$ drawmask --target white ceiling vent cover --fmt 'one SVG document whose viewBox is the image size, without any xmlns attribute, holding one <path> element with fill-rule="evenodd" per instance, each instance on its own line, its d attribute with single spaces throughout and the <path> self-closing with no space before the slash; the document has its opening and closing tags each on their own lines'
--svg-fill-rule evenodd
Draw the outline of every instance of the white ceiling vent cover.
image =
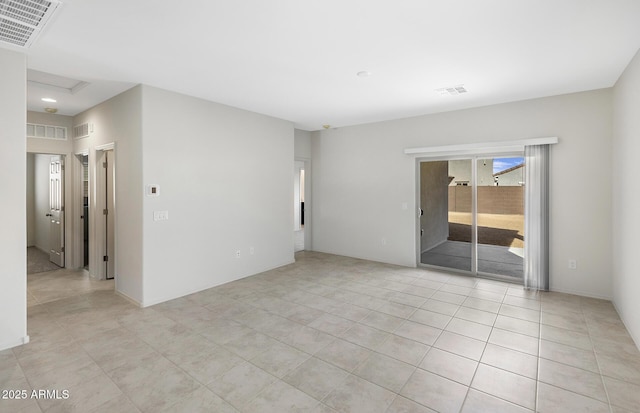
<svg viewBox="0 0 640 413">
<path fill-rule="evenodd" d="M 88 123 L 84 123 L 73 127 L 73 136 L 75 139 L 79 139 L 84 138 L 89 136 L 89 125 Z"/>
<path fill-rule="evenodd" d="M 462 85 L 457 85 L 457 86 L 435 89 L 435 91 L 441 95 L 446 96 L 454 96 L 462 94 L 467 93 L 467 89 Z"/>
<path fill-rule="evenodd" d="M 29 48 L 33 43 L 60 4 L 57 0 L 0 0 L 0 41 L 23 48 Z"/>
</svg>

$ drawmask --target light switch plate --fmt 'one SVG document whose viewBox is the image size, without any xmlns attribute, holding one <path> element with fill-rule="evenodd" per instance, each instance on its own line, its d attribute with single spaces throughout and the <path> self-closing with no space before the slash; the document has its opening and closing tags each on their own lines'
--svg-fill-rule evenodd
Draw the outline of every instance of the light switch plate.
<svg viewBox="0 0 640 413">
<path fill-rule="evenodd" d="M 159 221 L 168 220 L 169 218 L 168 211 L 154 211 L 154 221 Z"/>
</svg>

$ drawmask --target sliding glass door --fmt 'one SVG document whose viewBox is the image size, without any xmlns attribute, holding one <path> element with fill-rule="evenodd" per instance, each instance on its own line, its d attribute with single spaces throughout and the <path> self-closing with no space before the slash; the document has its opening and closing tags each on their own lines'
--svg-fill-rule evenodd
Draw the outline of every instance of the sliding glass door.
<svg viewBox="0 0 640 413">
<path fill-rule="evenodd" d="M 510 157 L 490 157 L 425 161 L 420 163 L 420 263 L 475 274 L 523 279 L 524 215 L 524 159 L 520 156 Z"/>
</svg>

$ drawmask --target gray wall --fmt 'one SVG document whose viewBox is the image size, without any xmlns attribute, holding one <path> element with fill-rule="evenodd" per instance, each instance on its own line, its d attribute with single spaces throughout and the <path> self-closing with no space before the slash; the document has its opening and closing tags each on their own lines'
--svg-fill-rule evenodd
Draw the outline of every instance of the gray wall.
<svg viewBox="0 0 640 413">
<path fill-rule="evenodd" d="M 311 159 L 311 134 L 309 131 L 305 131 L 296 129 L 294 131 L 294 153 L 296 158 L 302 158 Z"/>
<path fill-rule="evenodd" d="M 551 149 L 550 171 L 552 179 L 550 191 L 551 227 L 551 288 L 555 290 L 605 298 L 611 298 L 611 176 L 612 90 L 606 89 L 464 110 L 316 132 L 312 134 L 314 213 L 312 217 L 314 250 L 408 266 L 416 265 L 416 168 L 414 158 L 403 153 L 405 148 L 486 142 L 552 136 L 559 136 L 560 142 Z M 567 264 L 569 259 L 577 259 L 578 269 L 570 270 Z M 598 168 L 585 168 L 585 165 L 598 165 Z"/>
<path fill-rule="evenodd" d="M 143 272 L 142 257 L 143 253 L 142 214 L 143 209 L 142 202 L 144 189 L 142 183 L 142 86 L 137 86 L 74 117 L 74 124 L 89 123 L 94 125 L 89 137 L 73 141 L 75 152 L 88 151 L 90 170 L 89 174 L 93 198 L 97 186 L 96 149 L 106 144 L 114 143 L 116 159 L 116 210 L 115 214 L 116 230 L 116 291 L 141 304 L 143 300 Z M 90 223 L 89 227 L 90 247 L 94 249 L 98 246 L 99 241 L 96 235 L 97 220 L 103 216 L 96 204 L 90 202 Z M 90 265 L 94 272 L 100 263 L 97 254 L 93 254 Z M 77 224 L 81 225 L 82 221 L 76 220 Z M 80 167 L 79 161 L 73 164 Z"/>
<path fill-rule="evenodd" d="M 640 229 L 640 219 L 638 215 L 640 208 L 640 181 L 638 177 L 638 157 L 640 150 L 640 52 L 634 58 L 614 87 L 614 94 L 613 187 L 613 266 L 613 299 L 618 312 L 635 341 L 636 345 L 640 348 L 640 301 L 638 297 L 640 290 L 640 280 L 637 261 Z"/>
<path fill-rule="evenodd" d="M 420 203 L 421 207 L 424 211 L 424 215 L 421 216 L 421 228 L 425 231 L 421 238 L 421 251 L 424 252 L 438 245 L 447 240 L 449 234 L 448 203 L 449 161 L 432 161 L 420 163 L 420 181 L 421 185 L 420 194 Z"/>
<path fill-rule="evenodd" d="M 158 184 L 161 188 L 160 197 L 143 197 L 142 217 L 143 239 L 144 306 L 171 299 L 293 262 L 293 204 L 294 128 L 290 122 L 143 85 L 143 156 L 142 160 L 144 183 L 134 189 L 141 195 L 143 185 Z M 153 222 L 153 211 L 169 210 L 169 221 Z M 241 251 L 241 258 L 236 258 L 236 250 Z"/>
</svg>

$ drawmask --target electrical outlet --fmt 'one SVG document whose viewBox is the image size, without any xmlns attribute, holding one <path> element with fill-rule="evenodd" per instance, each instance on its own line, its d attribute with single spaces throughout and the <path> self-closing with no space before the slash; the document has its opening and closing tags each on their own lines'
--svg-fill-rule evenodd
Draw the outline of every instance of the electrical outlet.
<svg viewBox="0 0 640 413">
<path fill-rule="evenodd" d="M 236 258 L 240 258 L 241 256 L 241 250 L 236 250 Z"/>
<path fill-rule="evenodd" d="M 381 238 L 381 245 L 383 245 L 383 246 L 387 244 L 387 242 L 386 238 Z"/>
<path fill-rule="evenodd" d="M 568 268 L 573 270 L 577 269 L 577 261 L 574 259 L 570 259 L 568 262 Z"/>
<path fill-rule="evenodd" d="M 254 253 L 255 251 L 253 246 L 252 245 L 249 249 L 249 251 L 250 255 L 254 255 Z"/>
</svg>

